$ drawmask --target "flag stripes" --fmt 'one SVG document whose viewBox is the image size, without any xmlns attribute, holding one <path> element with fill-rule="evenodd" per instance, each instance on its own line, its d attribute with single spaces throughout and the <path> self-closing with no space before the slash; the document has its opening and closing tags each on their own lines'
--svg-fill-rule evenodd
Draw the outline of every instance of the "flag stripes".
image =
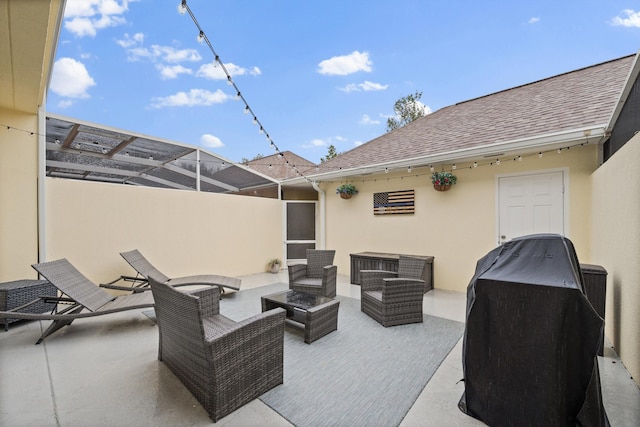
<svg viewBox="0 0 640 427">
<path fill-rule="evenodd" d="M 379 193 L 374 193 L 373 198 L 374 215 L 397 214 L 411 214 L 415 213 L 415 205 L 414 207 L 415 194 L 415 190 L 404 190 L 402 191 L 385 192 Z"/>
</svg>

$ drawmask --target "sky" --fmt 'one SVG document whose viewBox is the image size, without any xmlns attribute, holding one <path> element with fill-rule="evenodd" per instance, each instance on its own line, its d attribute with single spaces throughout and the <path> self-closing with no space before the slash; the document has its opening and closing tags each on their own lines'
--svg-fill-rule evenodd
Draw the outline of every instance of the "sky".
<svg viewBox="0 0 640 427">
<path fill-rule="evenodd" d="M 509 0 L 394 0 L 322 0 L 187 0 L 188 5 L 205 36 L 205 42 L 198 42 L 198 28 L 189 13 L 179 14 L 179 0 L 67 0 L 47 100 L 47 112 L 199 147 L 234 162 L 289 151 L 318 164 L 332 144 L 338 152 L 348 151 L 387 132 L 386 119 L 393 116 L 395 101 L 418 92 L 426 114 L 460 102 L 639 52 L 640 48 L 640 0 L 541 0 L 524 2 Z M 247 105 L 259 121 L 252 125 L 253 114 L 243 114 Z M 237 99 L 236 87 L 243 98 Z M 235 87 L 228 84 L 228 74 Z"/>
</svg>

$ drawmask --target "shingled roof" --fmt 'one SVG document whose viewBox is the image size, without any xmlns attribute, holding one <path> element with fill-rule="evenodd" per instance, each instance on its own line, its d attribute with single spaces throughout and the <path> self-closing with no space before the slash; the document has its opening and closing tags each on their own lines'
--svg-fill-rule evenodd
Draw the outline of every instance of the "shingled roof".
<svg viewBox="0 0 640 427">
<path fill-rule="evenodd" d="M 521 141 L 531 141 L 520 145 L 522 149 L 532 150 L 546 138 L 546 144 L 565 134 L 568 141 L 572 132 L 592 136 L 602 136 L 620 97 L 634 62 L 635 54 L 555 76 L 446 107 L 397 129 L 387 133 L 324 163 L 319 174 L 346 175 L 392 162 L 430 160 L 434 163 L 464 158 L 464 153 L 483 147 L 495 149 L 497 153 L 509 143 Z"/>
<path fill-rule="evenodd" d="M 246 162 L 245 165 L 258 172 L 276 179 L 285 179 L 298 177 L 301 174 L 306 175 L 311 173 L 317 168 L 315 164 L 305 159 L 290 151 L 285 152 L 264 157 Z"/>
</svg>

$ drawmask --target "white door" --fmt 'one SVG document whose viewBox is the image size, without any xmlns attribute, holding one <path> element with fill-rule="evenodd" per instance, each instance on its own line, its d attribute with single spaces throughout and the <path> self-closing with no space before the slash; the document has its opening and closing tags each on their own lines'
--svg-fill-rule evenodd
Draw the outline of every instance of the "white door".
<svg viewBox="0 0 640 427">
<path fill-rule="evenodd" d="M 564 171 L 505 177 L 498 178 L 498 228 L 498 243 L 501 244 L 519 236 L 541 233 L 548 233 L 565 234 L 564 189 Z"/>
</svg>

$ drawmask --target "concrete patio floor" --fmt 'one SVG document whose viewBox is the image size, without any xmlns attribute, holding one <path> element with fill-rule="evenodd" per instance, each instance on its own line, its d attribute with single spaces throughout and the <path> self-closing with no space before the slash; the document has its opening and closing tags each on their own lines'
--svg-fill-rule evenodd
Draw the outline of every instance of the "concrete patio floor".
<svg viewBox="0 0 640 427">
<path fill-rule="evenodd" d="M 213 424 L 202 407 L 163 363 L 157 360 L 158 333 L 155 325 L 140 309 L 116 314 L 79 320 L 48 338 L 37 347 L 34 343 L 48 323 L 37 321 L 12 323 L 8 332 L 0 331 L 0 426 L 197 426 Z M 480 426 L 484 424 L 461 413 L 456 405 L 464 389 L 462 378 L 462 345 L 461 340 L 444 361 L 403 420 L 400 426 Z M 612 426 L 640 426 L 640 391 L 607 340 L 604 356 L 599 359 L 604 404 Z M 214 424 L 224 426 L 291 426 L 288 422 L 260 400 L 256 399 Z M 464 322 L 466 294 L 435 289 L 424 296 L 424 313 Z M 286 270 L 277 274 L 263 273 L 243 277 L 242 289 L 248 289 L 288 280 Z M 348 276 L 338 275 L 338 294 L 359 299 L 360 286 L 350 285 Z"/>
</svg>

